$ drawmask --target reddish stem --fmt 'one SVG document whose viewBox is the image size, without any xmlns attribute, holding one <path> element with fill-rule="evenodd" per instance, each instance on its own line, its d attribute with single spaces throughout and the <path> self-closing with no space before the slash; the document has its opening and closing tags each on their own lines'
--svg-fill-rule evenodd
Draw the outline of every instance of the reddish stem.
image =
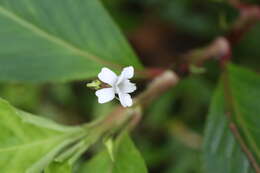
<svg viewBox="0 0 260 173">
<path fill-rule="evenodd" d="M 244 4 L 237 0 L 229 0 L 229 3 L 234 7 L 239 10 L 240 15 L 237 21 L 234 25 L 232 30 L 228 35 L 227 37 L 231 44 L 233 45 L 239 42 L 248 31 L 259 21 L 260 21 L 260 7 L 257 5 L 252 5 Z"/>
</svg>

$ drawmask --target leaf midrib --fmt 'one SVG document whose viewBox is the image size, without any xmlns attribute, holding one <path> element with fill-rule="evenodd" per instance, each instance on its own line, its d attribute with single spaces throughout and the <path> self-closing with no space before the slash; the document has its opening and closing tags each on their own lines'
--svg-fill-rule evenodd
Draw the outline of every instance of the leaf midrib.
<svg viewBox="0 0 260 173">
<path fill-rule="evenodd" d="M 246 139 L 247 138 L 248 141 L 250 146 L 253 148 L 249 150 L 251 150 L 255 151 L 257 157 L 260 158 L 260 151 L 257 146 L 257 145 L 254 141 L 253 137 L 248 130 L 246 124 L 244 120 L 243 115 L 241 115 L 241 113 L 238 109 L 238 103 L 235 101 L 230 82 L 230 77 L 228 73 L 227 74 L 227 70 L 225 73 L 224 71 L 224 76 L 225 74 L 227 78 L 226 79 L 224 82 L 224 83 L 226 82 L 227 87 L 228 87 L 230 99 L 229 98 L 230 104 L 230 109 L 234 110 L 232 111 L 235 115 L 237 117 L 237 121 L 240 122 L 241 128 L 241 129 L 244 133 Z"/>
<path fill-rule="evenodd" d="M 98 63 L 112 67 L 117 68 L 121 68 L 121 66 L 117 64 L 115 64 L 100 58 L 93 54 L 84 50 L 83 50 L 68 42 L 63 39 L 62 39 L 47 32 L 30 22 L 22 18 L 10 10 L 5 8 L 1 5 L 0 6 L 0 13 L 10 19 L 19 24 L 25 28 L 33 32 L 39 36 L 43 38 L 44 38 L 50 42 L 54 43 L 60 46 L 70 50 L 76 54 L 80 56 L 84 57 L 97 63 Z"/>
<path fill-rule="evenodd" d="M 258 157 L 259 159 L 260 157 L 260 151 L 255 142 L 252 135 L 251 134 L 248 130 L 247 126 L 243 117 L 240 112 L 237 108 L 238 103 L 234 101 L 234 109 L 236 113 L 235 114 L 237 118 L 238 121 L 240 122 L 242 131 L 245 133 L 245 138 L 247 138 L 249 143 L 250 143 L 251 147 L 253 147 L 253 149 Z"/>
</svg>

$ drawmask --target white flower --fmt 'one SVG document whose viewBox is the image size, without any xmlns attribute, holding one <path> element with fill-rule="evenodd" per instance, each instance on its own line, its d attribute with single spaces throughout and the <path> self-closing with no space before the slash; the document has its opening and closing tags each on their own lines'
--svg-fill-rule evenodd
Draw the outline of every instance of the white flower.
<svg viewBox="0 0 260 173">
<path fill-rule="evenodd" d="M 136 90 L 136 86 L 133 82 L 132 84 L 129 79 L 131 79 L 134 75 L 134 68 L 131 66 L 124 68 L 119 76 L 117 76 L 114 72 L 109 69 L 104 67 L 98 75 L 98 78 L 103 82 L 112 86 L 108 88 L 104 88 L 99 90 L 95 93 L 98 98 L 98 102 L 102 104 L 110 101 L 114 99 L 115 98 L 115 94 L 118 94 L 120 102 L 121 103 L 123 107 L 128 107 L 132 106 L 133 102 L 131 97 L 129 93 L 131 93 L 135 91 Z"/>
</svg>

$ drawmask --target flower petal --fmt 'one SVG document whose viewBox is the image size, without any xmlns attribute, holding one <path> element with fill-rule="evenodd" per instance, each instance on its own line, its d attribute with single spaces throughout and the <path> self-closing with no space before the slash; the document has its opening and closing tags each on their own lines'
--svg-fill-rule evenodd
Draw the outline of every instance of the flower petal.
<svg viewBox="0 0 260 173">
<path fill-rule="evenodd" d="M 123 93 L 130 93 L 134 92 L 137 88 L 135 84 L 130 82 L 130 80 L 125 80 L 123 81 L 117 86 L 119 91 Z"/>
<path fill-rule="evenodd" d="M 125 79 L 129 79 L 133 77 L 134 75 L 134 70 L 133 66 L 129 66 L 129 67 L 124 68 L 121 73 L 117 81 L 117 85 L 123 81 Z"/>
<path fill-rule="evenodd" d="M 119 99 L 121 104 L 122 104 L 123 107 L 129 107 L 133 105 L 133 102 L 131 96 L 128 94 L 122 93 L 117 94 L 119 95 Z"/>
<path fill-rule="evenodd" d="M 115 96 L 115 92 L 114 92 L 113 88 L 104 88 L 102 89 L 101 89 L 95 92 L 95 93 L 98 98 L 98 102 L 102 104 L 103 103 L 109 102 L 109 101 L 113 100 Z"/>
<path fill-rule="evenodd" d="M 124 68 L 122 72 L 124 74 L 125 78 L 129 79 L 133 77 L 134 75 L 134 70 L 133 66 L 129 66 L 129 67 Z"/>
<path fill-rule="evenodd" d="M 98 78 L 103 82 L 108 84 L 112 86 L 113 85 L 116 83 L 118 77 L 117 76 L 114 72 L 109 69 L 105 67 L 104 68 L 103 67 L 101 71 L 98 75 Z"/>
</svg>

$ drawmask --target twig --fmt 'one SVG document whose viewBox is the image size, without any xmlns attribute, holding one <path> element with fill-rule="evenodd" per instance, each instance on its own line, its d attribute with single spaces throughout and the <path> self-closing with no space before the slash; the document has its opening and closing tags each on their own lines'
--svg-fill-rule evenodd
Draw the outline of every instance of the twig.
<svg viewBox="0 0 260 173">
<path fill-rule="evenodd" d="M 178 83 L 179 79 L 177 75 L 172 71 L 168 70 L 169 71 L 166 71 L 161 75 L 153 80 L 148 87 L 143 93 L 136 97 L 135 102 L 135 104 L 140 105 L 144 108 L 148 106 L 153 100 L 157 98 L 164 93 L 169 89 Z"/>
<path fill-rule="evenodd" d="M 202 48 L 192 50 L 186 54 L 182 55 L 180 59 L 183 59 L 182 65 L 180 70 L 179 70 L 181 74 L 184 74 L 190 70 L 189 67 L 191 67 L 191 65 L 198 67 L 201 67 L 205 62 L 206 61 L 210 59 L 214 59 L 219 60 L 222 64 L 227 61 L 228 61 L 231 56 L 232 52 L 231 51 L 231 47 L 229 41 L 224 37 L 218 37 L 208 45 Z"/>
<path fill-rule="evenodd" d="M 236 22 L 235 23 L 227 37 L 229 41 L 230 41 L 232 45 L 237 43 L 237 42 L 241 40 L 241 39 L 244 35 L 248 31 L 255 25 L 257 21 L 260 21 L 260 7 L 257 5 L 250 5 L 242 3 L 238 0 L 229 0 L 229 3 L 234 7 L 239 10 L 240 15 Z"/>
</svg>

